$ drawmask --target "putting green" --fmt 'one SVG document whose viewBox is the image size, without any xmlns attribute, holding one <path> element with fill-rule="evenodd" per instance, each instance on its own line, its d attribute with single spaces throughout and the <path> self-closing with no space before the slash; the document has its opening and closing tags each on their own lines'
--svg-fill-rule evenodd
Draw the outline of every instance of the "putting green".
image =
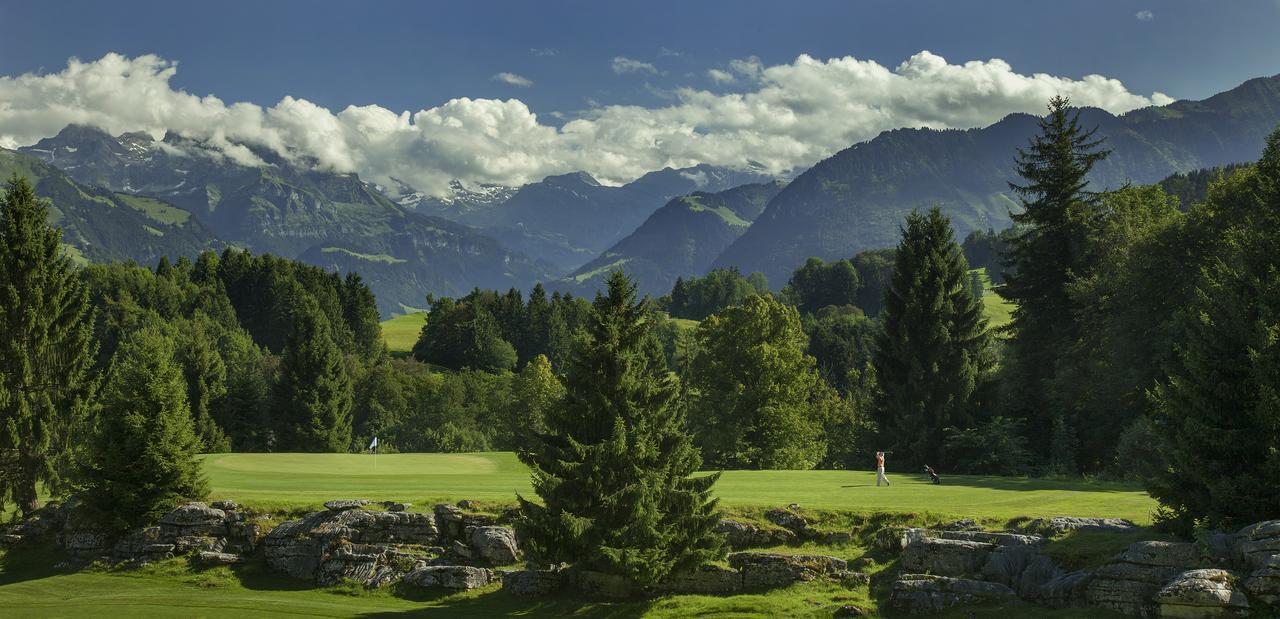
<svg viewBox="0 0 1280 619">
<path fill-rule="evenodd" d="M 870 471 L 725 471 L 714 490 L 727 507 L 769 507 L 797 503 L 807 508 L 860 511 L 922 512 L 981 518 L 1041 517 L 1062 515 L 1128 518 L 1138 522 L 1148 522 L 1156 503 L 1141 489 L 1127 484 L 979 476 L 945 476 L 943 486 L 930 485 L 924 475 L 889 475 L 895 485 L 877 488 Z M 313 506 L 329 499 L 349 497 L 409 501 L 423 507 L 439 500 L 470 499 L 511 503 L 516 493 L 531 495 L 527 469 L 509 452 L 461 454 L 212 454 L 205 457 L 205 469 L 215 496 L 264 505 L 290 507 Z"/>
</svg>

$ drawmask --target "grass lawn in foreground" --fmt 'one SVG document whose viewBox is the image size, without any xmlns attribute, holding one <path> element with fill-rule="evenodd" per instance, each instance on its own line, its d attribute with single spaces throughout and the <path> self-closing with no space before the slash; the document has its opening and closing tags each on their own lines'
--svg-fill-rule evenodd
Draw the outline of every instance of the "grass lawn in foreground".
<svg viewBox="0 0 1280 619">
<path fill-rule="evenodd" d="M 943 486 L 930 485 L 923 475 L 890 474 L 894 486 L 877 488 L 871 471 L 725 471 L 714 490 L 727 507 L 774 507 L 797 503 L 806 508 L 865 512 L 914 512 L 994 519 L 1064 515 L 1126 518 L 1142 523 L 1148 522 L 1156 503 L 1137 486 L 1115 483 L 1049 480 L 987 476 L 944 476 Z M 469 499 L 503 503 L 513 502 L 516 492 L 531 496 L 527 469 L 509 452 L 457 454 L 212 454 L 203 457 L 213 496 L 269 507 L 313 506 L 334 498 L 359 498 L 409 501 L 427 509 L 433 501 Z"/>
<path fill-rule="evenodd" d="M 438 596 L 398 597 L 389 592 L 344 588 L 309 589 L 303 583 L 260 573 L 261 567 L 193 569 L 182 559 L 174 559 L 133 571 L 96 571 L 54 575 L 27 574 L 0 568 L 0 608 L 6 618 L 51 617 L 249 617 L 579 617 L 583 618 L 686 617 L 829 617 L 842 605 L 851 603 L 867 610 L 867 617 L 886 617 L 875 610 L 865 588 L 853 592 L 830 580 L 806 583 L 770 593 L 724 597 L 686 595 L 632 602 L 589 602 L 570 598 L 530 599 L 504 595 L 497 584 L 470 592 Z M 963 609 L 932 616 L 942 619 L 1005 619 L 1011 616 L 1054 619 L 1099 619 L 1119 616 L 1096 609 L 1052 610 L 1021 606 L 1013 608 Z"/>
<path fill-rule="evenodd" d="M 874 576 L 893 564 L 854 542 L 845 545 L 780 548 L 782 552 L 817 552 L 851 559 L 872 555 L 873 587 L 848 588 L 826 579 L 765 593 L 722 597 L 685 595 L 625 603 L 592 602 L 570 597 L 543 599 L 516 598 L 503 593 L 497 584 L 476 591 L 446 595 L 344 586 L 319 588 L 269 572 L 260 559 L 241 567 L 195 568 L 181 557 L 133 570 L 94 568 L 72 573 L 52 569 L 62 558 L 49 546 L 0 552 L 0 617 L 352 617 L 361 616 L 490 617 L 503 616 L 542 617 L 829 617 L 844 604 L 860 606 L 868 617 L 895 617 L 883 611 L 889 581 Z M 873 474 L 861 471 L 727 471 L 716 486 L 726 510 L 751 517 L 763 508 L 797 502 L 807 509 L 970 516 L 989 521 L 1049 515 L 1118 516 L 1145 522 L 1154 503 L 1141 491 L 1126 485 L 991 477 L 946 477 L 944 486 L 931 486 L 920 477 L 889 473 L 895 485 L 876 489 Z M 327 499 L 350 497 L 409 500 L 426 510 L 437 500 L 468 498 L 507 504 L 517 492 L 529 493 L 527 471 L 510 452 L 467 454 L 387 454 L 374 456 L 349 454 L 213 454 L 204 457 L 214 496 L 233 498 L 259 508 L 276 509 L 315 506 Z M 1003 619 L 1010 616 L 1059 619 L 1115 617 L 1095 609 L 1053 611 L 1029 606 L 994 608 L 964 608 L 936 616 L 946 619 Z M 1078 538 L 1055 542 L 1048 548 L 1068 563 L 1095 564 L 1132 540 Z"/>
<path fill-rule="evenodd" d="M 381 323 L 382 336 L 390 352 L 397 353 L 407 353 L 411 351 L 418 338 L 427 316 L 426 312 L 417 312 L 396 316 Z"/>
</svg>

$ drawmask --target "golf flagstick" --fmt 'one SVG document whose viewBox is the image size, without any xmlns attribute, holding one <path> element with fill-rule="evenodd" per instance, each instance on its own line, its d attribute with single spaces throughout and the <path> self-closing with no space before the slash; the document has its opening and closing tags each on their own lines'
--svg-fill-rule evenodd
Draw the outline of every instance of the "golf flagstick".
<svg viewBox="0 0 1280 619">
<path fill-rule="evenodd" d="M 377 454 L 378 440 L 376 436 L 372 438 L 369 448 L 373 453 L 373 467 L 376 472 L 376 456 Z"/>
</svg>

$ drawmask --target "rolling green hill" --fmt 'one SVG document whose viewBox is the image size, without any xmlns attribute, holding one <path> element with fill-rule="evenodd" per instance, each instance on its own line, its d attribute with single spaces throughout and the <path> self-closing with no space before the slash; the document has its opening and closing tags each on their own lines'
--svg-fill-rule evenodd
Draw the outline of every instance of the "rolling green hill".
<svg viewBox="0 0 1280 619">
<path fill-rule="evenodd" d="M 561 274 L 575 270 L 630 233 L 670 199 L 698 190 L 714 192 L 744 184 L 764 182 L 771 179 L 749 171 L 738 172 L 707 165 L 677 170 L 669 168 L 649 173 L 630 183 L 616 187 L 604 185 L 588 174 L 582 172 L 548 177 L 541 181 L 523 186 L 501 205 L 459 213 L 458 221 L 478 227 L 511 248 L 555 265 Z"/>
<path fill-rule="evenodd" d="M 555 286 L 579 294 L 591 295 L 600 287 L 610 271 L 619 267 L 636 279 L 641 293 L 656 297 L 668 293 L 678 276 L 702 276 L 719 253 L 742 234 L 769 202 L 786 185 L 776 182 L 744 185 L 716 193 L 697 192 L 673 199 L 648 217 L 640 227 L 596 258 L 559 281 Z"/>
</svg>

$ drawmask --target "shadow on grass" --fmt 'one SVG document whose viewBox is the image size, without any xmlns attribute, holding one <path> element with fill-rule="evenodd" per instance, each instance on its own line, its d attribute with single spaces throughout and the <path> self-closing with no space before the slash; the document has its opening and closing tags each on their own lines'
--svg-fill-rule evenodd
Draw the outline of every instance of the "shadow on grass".
<svg viewBox="0 0 1280 619">
<path fill-rule="evenodd" d="M 967 475 L 942 475 L 942 486 L 979 488 L 993 490 L 1024 491 L 1065 491 L 1111 493 L 1127 493 L 1144 491 L 1139 485 L 1115 481 L 1101 481 L 1078 479 L 1066 479 Z M 932 485 L 926 476 L 913 474 L 895 474 L 891 472 L 892 478 L 901 478 L 917 483 Z"/>
<path fill-rule="evenodd" d="M 646 600 L 615 602 L 596 602 L 566 597 L 538 598 L 515 597 L 500 590 L 495 590 L 477 595 L 451 593 L 431 597 L 432 606 L 398 612 L 375 612 L 358 615 L 362 617 L 486 617 L 507 616 L 530 617 L 572 617 L 622 619 L 631 619 L 641 617 L 650 610 L 653 602 Z M 418 600 L 420 596 L 408 598 Z"/>
<path fill-rule="evenodd" d="M 45 578 L 65 573 L 53 567 L 66 558 L 53 544 L 41 544 L 23 544 L 7 550 L 0 557 L 0 585 L 6 585 Z"/>
</svg>

